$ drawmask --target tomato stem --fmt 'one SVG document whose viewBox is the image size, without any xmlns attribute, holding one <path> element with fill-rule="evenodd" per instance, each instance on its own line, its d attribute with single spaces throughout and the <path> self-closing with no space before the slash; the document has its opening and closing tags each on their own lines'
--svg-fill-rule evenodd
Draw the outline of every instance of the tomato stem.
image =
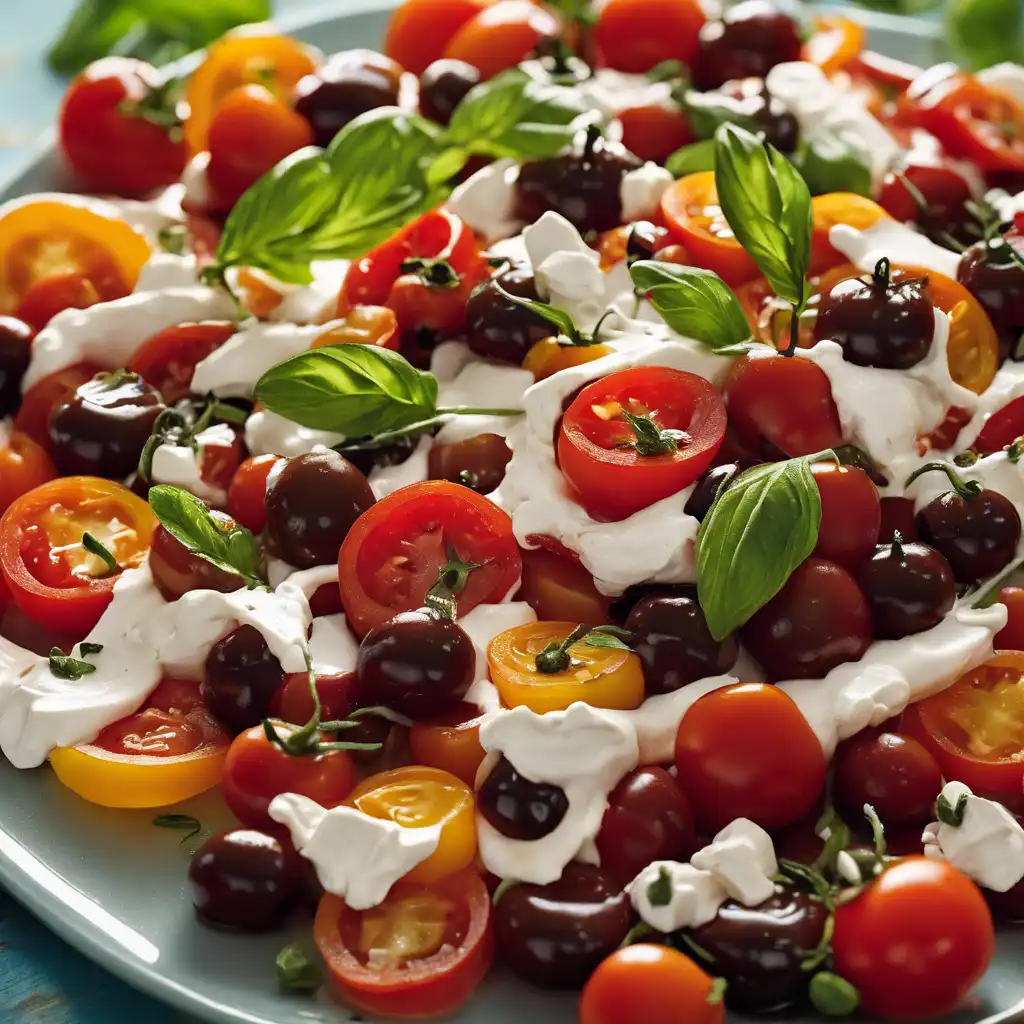
<svg viewBox="0 0 1024 1024">
<path fill-rule="evenodd" d="M 969 501 L 978 496 L 983 490 L 982 484 L 976 480 L 966 481 L 956 472 L 954 467 L 948 464 L 939 462 L 931 462 L 920 467 L 907 478 L 904 486 L 908 486 L 924 474 L 933 471 L 945 473 L 951 484 L 954 491 L 965 501 Z"/>
<path fill-rule="evenodd" d="M 884 289 L 889 286 L 891 278 L 891 265 L 890 260 L 886 257 L 882 257 L 877 262 L 872 273 L 873 282 L 876 287 Z"/>
<path fill-rule="evenodd" d="M 572 630 L 568 636 L 562 641 L 552 640 L 535 658 L 536 669 L 547 674 L 554 674 L 565 671 L 569 667 L 570 661 L 569 650 L 573 644 L 584 637 L 590 630 L 589 626 L 582 624 Z"/>
<path fill-rule="evenodd" d="M 902 560 L 904 556 L 903 537 L 899 530 L 894 530 L 891 545 L 891 557 Z"/>
<path fill-rule="evenodd" d="M 439 616 L 454 622 L 457 617 L 457 595 L 464 589 L 470 572 L 480 567 L 480 563 L 470 563 L 461 558 L 453 545 L 449 545 L 447 552 L 447 562 L 440 567 L 437 580 L 426 594 L 424 600 L 425 607 Z"/>
</svg>

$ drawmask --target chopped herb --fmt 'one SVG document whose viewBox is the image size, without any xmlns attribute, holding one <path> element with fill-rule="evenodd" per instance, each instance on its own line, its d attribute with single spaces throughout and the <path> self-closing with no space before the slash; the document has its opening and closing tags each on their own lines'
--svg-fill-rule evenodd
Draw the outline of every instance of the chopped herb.
<svg viewBox="0 0 1024 1024">
<path fill-rule="evenodd" d="M 655 457 L 676 452 L 681 444 L 685 444 L 691 440 L 690 435 L 680 430 L 659 428 L 650 415 L 644 416 L 637 415 L 624 410 L 622 414 L 634 435 L 635 439 L 627 445 L 634 448 L 639 455 L 647 457 Z"/>
<path fill-rule="evenodd" d="M 101 559 L 105 566 L 105 570 L 94 575 L 98 578 L 106 576 L 118 569 L 118 562 L 112 553 L 96 538 L 90 532 L 84 532 L 82 540 L 82 547 L 91 554 Z"/>
<path fill-rule="evenodd" d="M 671 901 L 673 892 L 672 877 L 666 866 L 662 865 L 659 869 L 658 875 L 648 886 L 646 892 L 648 902 L 655 907 L 667 906 Z"/>
<path fill-rule="evenodd" d="M 100 653 L 103 649 L 104 645 L 86 641 L 84 641 L 79 644 L 79 649 L 82 656 L 85 657 Z"/>
<path fill-rule="evenodd" d="M 304 992 L 314 992 L 322 985 L 322 969 L 297 942 L 283 947 L 277 954 L 275 962 L 277 977 L 282 987 L 291 991 Z"/>
<path fill-rule="evenodd" d="M 459 274 L 446 259 L 422 257 L 415 257 L 401 263 L 400 270 L 402 274 L 415 274 L 423 284 L 432 289 L 453 289 L 459 286 L 461 279 Z"/>
<path fill-rule="evenodd" d="M 969 797 L 965 791 L 959 795 L 954 806 L 944 795 L 940 795 L 936 803 L 936 814 L 940 821 L 953 827 L 962 827 Z"/>
<path fill-rule="evenodd" d="M 187 830 L 187 832 L 180 841 L 180 846 L 197 835 L 201 830 L 201 823 L 193 816 L 177 813 L 161 814 L 154 818 L 152 824 L 157 827 L 168 829 Z"/>
<path fill-rule="evenodd" d="M 51 648 L 48 658 L 49 668 L 52 674 L 58 678 L 73 680 L 77 680 L 96 671 L 96 666 L 84 660 L 85 657 L 98 653 L 103 649 L 103 645 L 84 642 L 78 646 L 82 658 L 76 658 L 71 655 L 64 655 L 60 648 L 56 647 Z"/>
</svg>

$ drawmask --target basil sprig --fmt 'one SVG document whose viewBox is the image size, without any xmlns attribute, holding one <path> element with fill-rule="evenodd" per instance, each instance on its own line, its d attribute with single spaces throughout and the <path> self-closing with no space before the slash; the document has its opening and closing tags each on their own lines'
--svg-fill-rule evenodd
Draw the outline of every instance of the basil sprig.
<svg viewBox="0 0 1024 1024">
<path fill-rule="evenodd" d="M 280 985 L 287 990 L 307 993 L 316 991 L 322 984 L 322 971 L 318 962 L 311 957 L 299 943 L 292 943 L 283 947 L 278 953 L 275 960 L 275 968 Z"/>
<path fill-rule="evenodd" d="M 186 833 L 181 839 L 179 845 L 183 844 L 198 835 L 202 829 L 201 822 L 193 816 L 179 813 L 157 815 L 153 820 L 153 826 L 168 829 L 181 830 Z"/>
<path fill-rule="evenodd" d="M 248 587 L 266 586 L 264 558 L 262 550 L 252 533 L 238 524 L 225 518 L 215 518 L 206 504 L 186 490 L 168 485 L 158 485 L 149 490 L 149 504 L 163 527 L 191 552 L 227 572 L 240 576 Z"/>
<path fill-rule="evenodd" d="M 781 589 L 791 574 L 811 553 L 817 541 L 821 518 L 821 497 L 810 468 L 812 462 L 835 457 L 831 450 L 816 454 L 758 466 L 746 471 L 718 495 L 699 530 L 696 543 L 698 597 L 713 637 L 719 641 L 744 624 Z"/>
<path fill-rule="evenodd" d="M 80 658 L 76 658 L 72 655 L 64 655 L 60 648 L 56 647 L 51 648 L 48 657 L 48 665 L 51 672 L 55 677 L 70 680 L 79 680 L 84 676 L 96 672 L 96 666 L 83 659 L 99 653 L 103 650 L 103 645 L 84 641 L 79 644 Z"/>
</svg>

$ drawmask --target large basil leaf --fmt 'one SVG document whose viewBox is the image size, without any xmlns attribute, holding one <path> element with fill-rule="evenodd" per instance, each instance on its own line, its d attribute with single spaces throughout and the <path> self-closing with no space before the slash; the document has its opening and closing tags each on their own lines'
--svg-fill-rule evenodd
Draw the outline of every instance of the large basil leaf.
<svg viewBox="0 0 1024 1024">
<path fill-rule="evenodd" d="M 792 161 L 803 177 L 812 195 L 821 195 L 834 192 L 848 192 L 870 197 L 872 193 L 871 171 L 861 151 L 839 135 L 832 133 L 822 133 L 800 142 Z"/>
<path fill-rule="evenodd" d="M 665 163 L 665 167 L 674 177 L 679 178 L 698 172 L 714 170 L 715 164 L 715 143 L 713 139 L 705 139 L 682 147 L 670 154 Z"/>
</svg>

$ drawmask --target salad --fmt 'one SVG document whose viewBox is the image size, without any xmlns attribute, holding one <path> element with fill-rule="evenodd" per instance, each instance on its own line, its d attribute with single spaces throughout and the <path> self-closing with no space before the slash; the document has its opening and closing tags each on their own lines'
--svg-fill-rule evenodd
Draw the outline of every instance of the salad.
<svg viewBox="0 0 1024 1024">
<path fill-rule="evenodd" d="M 381 49 L 324 55 L 262 24 L 228 32 L 182 78 L 122 56 L 95 61 L 70 85 L 59 120 L 60 149 L 78 191 L 22 196 L 0 210 L 0 752 L 17 769 L 48 768 L 86 802 L 136 810 L 196 841 L 188 888 L 200 925 L 242 932 L 272 929 L 306 913 L 308 942 L 283 946 L 276 965 L 281 984 L 301 994 L 329 984 L 345 1006 L 387 1020 L 450 1016 L 499 965 L 536 987 L 579 991 L 581 1024 L 719 1024 L 728 1009 L 930 1019 L 957 1009 L 993 959 L 996 922 L 1024 921 L 1024 588 L 1013 585 L 1024 552 L 1024 67 L 916 69 L 866 50 L 863 28 L 839 16 L 802 24 L 762 0 L 746 0 L 712 16 L 695 0 L 538 4 L 523 0 L 406 0 L 393 14 Z M 212 835 L 174 805 L 218 786 L 238 826 Z"/>
</svg>

